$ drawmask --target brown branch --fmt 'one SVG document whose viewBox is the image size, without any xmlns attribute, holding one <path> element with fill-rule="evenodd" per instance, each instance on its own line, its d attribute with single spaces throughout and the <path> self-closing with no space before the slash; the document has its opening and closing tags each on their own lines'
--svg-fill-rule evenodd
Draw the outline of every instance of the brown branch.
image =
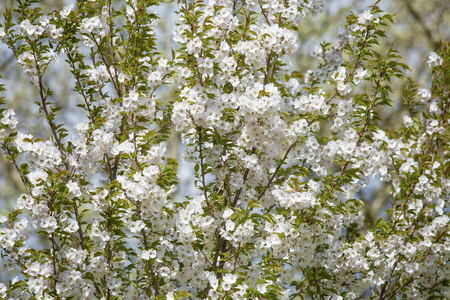
<svg viewBox="0 0 450 300">
<path fill-rule="evenodd" d="M 299 138 L 297 138 L 291 145 L 286 152 L 284 156 L 278 165 L 276 169 L 269 180 L 269 181 L 262 192 L 261 193 L 258 198 L 258 201 L 262 198 L 267 190 L 271 185 L 278 171 L 284 163 L 291 150 L 293 149 L 297 142 L 298 142 Z"/>
</svg>

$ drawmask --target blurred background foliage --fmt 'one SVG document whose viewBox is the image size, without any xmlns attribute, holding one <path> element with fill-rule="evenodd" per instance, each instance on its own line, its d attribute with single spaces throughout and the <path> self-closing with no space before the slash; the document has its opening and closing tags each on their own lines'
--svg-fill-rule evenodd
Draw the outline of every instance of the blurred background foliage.
<svg viewBox="0 0 450 300">
<path fill-rule="evenodd" d="M 405 59 L 412 70 L 406 74 L 416 82 L 428 88 L 431 84 L 430 70 L 426 63 L 430 51 L 436 51 L 441 42 L 448 42 L 450 35 L 450 0 L 383 0 L 378 4 L 383 10 L 395 15 L 396 23 L 388 29 L 388 38 L 380 43 L 380 49 L 388 50 L 393 45 Z M 294 58 L 294 68 L 302 72 L 315 68 L 320 63 L 310 57 L 309 52 L 312 47 L 325 41 L 330 42 L 337 41 L 338 27 L 345 25 L 345 16 L 351 11 L 357 14 L 367 9 L 375 1 L 359 0 L 328 0 L 323 6 L 323 11 L 315 15 L 308 15 L 300 28 L 299 35 L 301 46 L 299 53 Z M 0 48 L 0 74 L 5 78 L 1 80 L 7 89 L 6 96 L 9 108 L 14 108 L 19 121 L 18 130 L 32 134 L 38 138 L 48 138 L 48 131 L 36 105 L 30 105 L 37 100 L 37 92 L 17 63 L 11 51 L 3 45 Z M 52 100 L 62 108 L 59 117 L 59 122 L 67 124 L 67 128 L 81 120 L 83 111 L 74 109 L 79 97 L 71 91 L 74 85 L 68 68 L 63 62 L 50 67 L 45 77 L 48 85 L 56 92 Z M 0 213 L 10 211 L 18 195 L 24 191 L 19 177 L 4 155 L 0 155 Z M 359 196 L 368 202 L 367 215 L 372 221 L 379 217 L 380 210 L 384 208 L 388 202 L 389 192 L 387 185 L 379 182 L 370 189 Z M 170 58 L 171 47 L 177 47 L 171 41 L 171 24 L 176 16 L 174 13 L 175 5 L 171 4 L 158 11 L 161 18 L 158 41 L 163 55 Z M 392 95 L 396 108 L 382 112 L 384 124 L 380 124 L 380 128 L 395 128 L 401 120 L 406 111 L 403 107 L 401 99 L 401 90 L 405 82 L 400 81 L 392 83 L 397 93 Z M 41 0 L 37 3 L 44 11 L 61 10 L 66 5 L 75 2 L 68 0 Z M 179 157 L 181 146 L 179 135 L 174 134 L 169 141 L 169 157 Z M 187 184 L 191 176 L 184 174 L 181 168 L 180 185 Z M 6 5 L 11 6 L 11 0 L 0 0 L 0 11 L 3 15 Z M 171 87 L 167 87 L 159 96 L 166 97 L 172 94 Z M 179 191 L 186 192 L 186 187 L 180 186 Z M 312 1 L 316 5 L 321 6 L 320 1 Z M 189 169 L 184 168 L 184 173 L 189 173 Z"/>
</svg>

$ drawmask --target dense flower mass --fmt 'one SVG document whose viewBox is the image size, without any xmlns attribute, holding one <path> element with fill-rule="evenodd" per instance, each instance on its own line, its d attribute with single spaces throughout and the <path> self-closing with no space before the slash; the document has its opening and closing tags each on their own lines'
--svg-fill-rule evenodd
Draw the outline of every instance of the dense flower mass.
<svg viewBox="0 0 450 300">
<path fill-rule="evenodd" d="M 157 51 L 158 18 L 155 7 L 165 3 L 132 0 L 112 5 L 111 1 L 82 1 L 46 15 L 26 0 L 8 9 L 7 18 L 0 29 L 0 38 L 6 43 L 40 94 L 37 103 L 52 135 L 45 141 L 17 129 L 19 121 L 12 109 L 0 108 L 0 142 L 5 154 L 18 171 L 26 190 L 17 200 L 14 212 L 0 218 L 0 249 L 4 270 L 18 275 L 0 285 L 0 298 L 11 299 L 336 299 L 449 298 L 450 258 L 449 209 L 450 185 L 448 76 L 450 50 L 444 46 L 430 54 L 428 63 L 434 73 L 431 89 L 419 89 L 413 83 L 404 89 L 404 105 L 408 110 L 395 130 L 379 128 L 381 106 L 391 106 L 391 77 L 403 78 L 407 67 L 393 48 L 380 53 L 372 46 L 385 36 L 384 28 L 393 18 L 374 5 L 359 15 L 350 14 L 337 42 L 311 48 L 311 56 L 319 60 L 319 67 L 300 74 L 289 61 L 300 48 L 299 31 L 306 14 L 316 13 L 325 5 L 319 1 L 241 0 L 177 1 L 177 19 L 171 35 L 178 48 L 165 58 Z M 53 93 L 45 84 L 46 69 L 61 57 L 70 68 L 86 119 L 69 130 L 55 120 L 59 109 L 51 101 Z M 178 161 L 168 155 L 167 138 L 179 132 L 185 145 L 182 160 L 194 163 L 195 196 L 189 197 L 178 192 Z M 362 194 L 377 185 L 390 187 L 389 208 L 378 222 L 370 223 Z M 34 235 L 45 238 L 44 246 L 36 247 Z"/>
</svg>

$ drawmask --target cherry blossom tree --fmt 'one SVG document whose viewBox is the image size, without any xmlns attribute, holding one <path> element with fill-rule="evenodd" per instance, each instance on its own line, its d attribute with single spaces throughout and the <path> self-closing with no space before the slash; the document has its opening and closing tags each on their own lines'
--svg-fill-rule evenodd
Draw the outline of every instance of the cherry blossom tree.
<svg viewBox="0 0 450 300">
<path fill-rule="evenodd" d="M 5 154 L 19 174 L 26 192 L 18 198 L 15 208 L 8 216 L 0 216 L 0 249 L 4 267 L 17 275 L 0 285 L 0 297 L 8 299 L 268 299 L 445 298 L 449 296 L 450 260 L 449 209 L 450 173 L 448 76 L 449 46 L 444 44 L 429 55 L 428 63 L 433 75 L 431 88 L 420 87 L 404 76 L 408 68 L 394 48 L 377 48 L 394 16 L 380 10 L 376 3 L 361 13 L 348 13 L 345 27 L 337 29 L 339 40 L 316 47 L 310 54 L 320 62 L 317 68 L 296 71 L 291 59 L 301 46 L 298 38 L 304 17 L 322 7 L 317 1 L 291 0 L 178 0 L 177 17 L 172 34 L 177 47 L 168 55 L 158 53 L 158 8 L 169 4 L 155 0 L 105 1 L 79 1 L 58 11 L 45 12 L 33 1 L 19 0 L 6 11 L 0 35 L 39 94 L 35 100 L 51 134 L 44 140 L 16 128 L 20 121 L 5 103 L 0 110 L 0 142 Z M 69 66 L 84 118 L 72 128 L 58 118 L 57 100 L 66 97 L 46 85 L 47 70 L 58 63 Z M 375 178 L 391 186 L 389 206 L 373 227 L 368 223 L 360 195 Z M 193 197 L 177 193 L 179 160 L 167 156 L 167 141 L 172 132 L 181 133 L 185 148 L 181 161 L 191 163 L 196 192 Z M 403 100 L 409 111 L 397 128 L 379 128 L 379 109 L 393 105 L 391 79 L 404 78 Z M 47 242 L 37 247 L 32 237 L 41 235 Z M 176 91 L 163 97 L 168 87 Z"/>
</svg>

